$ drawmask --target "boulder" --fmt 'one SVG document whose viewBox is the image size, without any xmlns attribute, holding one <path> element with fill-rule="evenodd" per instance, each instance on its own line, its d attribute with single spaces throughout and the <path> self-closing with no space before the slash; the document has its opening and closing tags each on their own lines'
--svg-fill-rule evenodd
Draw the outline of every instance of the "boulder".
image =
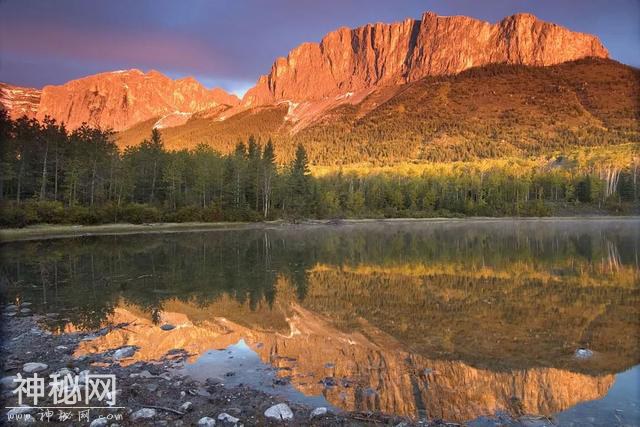
<svg viewBox="0 0 640 427">
<path fill-rule="evenodd" d="M 218 420 L 224 422 L 222 423 L 237 424 L 239 421 L 239 419 L 230 415 L 231 414 L 226 413 L 222 413 L 218 415 Z"/>
<path fill-rule="evenodd" d="M 281 403 L 270 407 L 264 413 L 265 417 L 273 419 L 282 420 L 288 420 L 292 419 L 294 415 L 291 409 L 285 403 Z"/>
<path fill-rule="evenodd" d="M 200 418 L 197 424 L 200 427 L 213 427 L 216 425 L 216 421 L 212 418 L 208 417 L 203 417 L 201 418 Z"/>
<path fill-rule="evenodd" d="M 320 417 L 326 415 L 328 411 L 326 407 L 317 407 L 311 412 L 310 416 L 311 420 L 313 418 Z"/>
</svg>

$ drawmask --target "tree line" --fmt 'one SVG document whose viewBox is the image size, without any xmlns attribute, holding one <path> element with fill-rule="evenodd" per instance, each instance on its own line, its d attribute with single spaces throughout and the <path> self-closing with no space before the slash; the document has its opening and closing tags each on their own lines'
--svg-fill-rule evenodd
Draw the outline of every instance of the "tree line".
<svg viewBox="0 0 640 427">
<path fill-rule="evenodd" d="M 2 206 L 1 226 L 22 226 L 34 223 L 70 223 L 222 221 L 252 221 L 282 219 L 357 217 L 418 217 L 464 215 L 548 215 L 559 205 L 604 208 L 624 211 L 638 202 L 637 167 L 620 168 L 604 177 L 593 171 L 573 170 L 569 173 L 541 168 L 523 171 L 515 167 L 478 168 L 474 164 L 430 170 L 411 176 L 389 173 L 360 174 L 338 170 L 323 176 L 311 176 L 306 148 L 298 143 L 293 161 L 283 165 L 278 162 L 276 150 L 271 140 L 259 141 L 253 137 L 238 142 L 232 153 L 222 155 L 204 143 L 190 149 L 168 151 L 157 128 L 139 145 L 118 150 L 113 132 L 85 126 L 69 132 L 63 124 L 48 118 L 41 122 L 26 117 L 13 120 L 0 110 L 0 194 Z"/>
</svg>

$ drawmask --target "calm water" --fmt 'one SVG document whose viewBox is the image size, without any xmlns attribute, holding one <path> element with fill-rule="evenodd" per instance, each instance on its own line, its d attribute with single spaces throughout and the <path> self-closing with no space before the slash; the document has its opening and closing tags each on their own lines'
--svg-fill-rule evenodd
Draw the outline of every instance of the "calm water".
<svg viewBox="0 0 640 427">
<path fill-rule="evenodd" d="M 3 244 L 2 285 L 11 302 L 29 301 L 35 313 L 61 313 L 57 321 L 43 325 L 53 331 L 91 330 L 112 323 L 130 322 L 130 326 L 81 344 L 75 353 L 102 351 L 128 344 L 140 346 L 136 359 L 157 360 L 174 348 L 185 348 L 192 356 L 183 371 L 198 378 L 221 377 L 228 383 L 243 383 L 300 401 L 350 410 L 375 410 L 412 416 L 483 423 L 484 417 L 502 413 L 552 416 L 560 425 L 640 425 L 640 220 L 636 219 L 568 221 L 515 221 L 373 224 L 219 231 L 193 233 L 95 237 Z M 594 356 L 585 360 L 573 357 L 577 348 L 590 348 Z M 177 328 L 167 332 L 158 327 L 168 322 Z"/>
</svg>

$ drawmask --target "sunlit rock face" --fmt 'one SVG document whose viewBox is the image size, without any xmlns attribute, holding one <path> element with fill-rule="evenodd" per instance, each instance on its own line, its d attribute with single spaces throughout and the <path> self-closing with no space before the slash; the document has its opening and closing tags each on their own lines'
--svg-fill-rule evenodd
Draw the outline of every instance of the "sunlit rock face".
<svg viewBox="0 0 640 427">
<path fill-rule="evenodd" d="M 411 82 L 427 76 L 454 74 L 473 67 L 499 63 L 546 66 L 588 57 L 608 57 L 608 53 L 597 37 L 571 31 L 560 26 L 542 21 L 529 14 L 521 14 L 510 16 L 495 24 L 463 16 L 440 17 L 428 11 L 418 20 L 408 19 L 402 22 L 388 24 L 376 23 L 353 29 L 341 28 L 326 35 L 320 43 L 305 43 L 292 50 L 286 58 L 282 57 L 275 61 L 269 74 L 260 77 L 256 86 L 247 92 L 242 101 L 243 106 L 266 104 L 281 100 L 297 101 L 321 99 L 361 91 L 370 87 Z"/>
<path fill-rule="evenodd" d="M 11 119 L 17 119 L 26 115 L 29 118 L 33 118 L 37 115 L 38 106 L 40 101 L 41 91 L 33 88 L 20 87 L 2 83 L 0 83 L 0 108 L 7 110 Z"/>
<path fill-rule="evenodd" d="M 175 301 L 167 304 L 168 309 L 189 312 L 190 316 L 174 311 L 162 312 L 156 324 L 130 306 L 118 306 L 109 321 L 115 324 L 123 322 L 130 323 L 126 328 L 113 330 L 106 335 L 91 341 L 84 341 L 76 351 L 76 356 L 131 345 L 140 347 L 132 358 L 121 362 L 127 364 L 142 360 L 146 361 L 159 360 L 172 349 L 184 349 L 191 355 L 188 362 L 193 362 L 207 350 L 224 348 L 243 339 L 260 357 L 262 361 L 279 369 L 279 376 L 289 376 L 294 387 L 306 395 L 323 395 L 333 405 L 348 410 L 371 410 L 414 416 L 421 414 L 452 420 L 464 421 L 501 410 L 512 411 L 514 396 L 519 403 L 519 410 L 535 414 L 552 414 L 584 401 L 603 397 L 614 382 L 614 375 L 593 376 L 552 368 L 538 368 L 495 372 L 470 366 L 462 362 L 433 360 L 408 352 L 393 338 L 363 322 L 360 333 L 346 333 L 333 328 L 329 320 L 294 303 L 278 309 L 288 326 L 288 331 L 244 326 L 228 319 L 215 316 L 216 306 L 201 308 Z M 164 332 L 158 325 L 167 322 L 177 327 Z M 335 383 L 328 387 L 322 381 L 331 377 Z M 198 319 L 192 322 L 190 315 Z"/>
<path fill-rule="evenodd" d="M 173 80 L 159 72 L 153 70 L 146 73 L 136 69 L 97 74 L 71 81 L 59 86 L 44 86 L 36 117 L 42 121 L 47 115 L 66 124 L 68 129 L 74 129 L 85 123 L 92 127 L 109 128 L 117 131 L 126 129 L 138 123 L 154 118 L 161 118 L 168 115 L 182 114 L 187 116 L 196 112 L 222 105 L 234 105 L 239 102 L 238 98 L 219 89 L 208 90 L 193 78 L 189 77 L 177 80 Z"/>
</svg>

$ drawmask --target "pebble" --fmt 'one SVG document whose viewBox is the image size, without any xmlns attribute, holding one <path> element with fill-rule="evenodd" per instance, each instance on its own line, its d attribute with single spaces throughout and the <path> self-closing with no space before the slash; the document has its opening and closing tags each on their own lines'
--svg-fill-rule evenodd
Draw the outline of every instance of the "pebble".
<svg viewBox="0 0 640 427">
<path fill-rule="evenodd" d="M 151 408 L 143 408 L 131 414 L 131 420 L 134 421 L 145 419 L 149 419 L 155 417 L 156 415 L 156 410 Z"/>
<path fill-rule="evenodd" d="M 198 424 L 197 425 L 201 427 L 214 427 L 216 424 L 215 420 L 213 418 L 207 417 L 202 417 L 198 422 Z"/>
<path fill-rule="evenodd" d="M 32 313 L 32 310 L 27 308 L 23 308 L 25 309 L 21 309 L 20 312 L 21 314 L 25 314 L 26 315 Z"/>
<path fill-rule="evenodd" d="M 151 378 L 155 378 L 156 376 L 152 374 L 147 370 L 142 370 L 141 372 L 137 373 L 132 373 L 128 376 L 131 378 L 143 378 L 147 379 Z"/>
<path fill-rule="evenodd" d="M 63 345 L 58 345 L 60 346 L 56 346 L 55 349 L 58 350 L 63 351 L 68 350 L 68 347 Z"/>
<path fill-rule="evenodd" d="M 281 403 L 268 408 L 263 414 L 268 418 L 280 420 L 289 420 L 293 418 L 293 413 L 289 407 L 285 403 Z"/>
<path fill-rule="evenodd" d="M 218 420 L 224 422 L 233 424 L 237 424 L 239 421 L 239 419 L 230 415 L 231 414 L 225 413 L 224 412 L 218 415 Z"/>
<path fill-rule="evenodd" d="M 48 369 L 48 365 L 47 365 L 43 363 L 32 362 L 28 362 L 23 365 L 23 371 L 27 373 L 35 373 L 43 371 L 47 369 Z"/>
<path fill-rule="evenodd" d="M 175 329 L 175 326 L 170 324 L 165 324 L 161 326 L 160 325 L 160 329 L 162 329 L 164 331 L 169 331 Z"/>
<path fill-rule="evenodd" d="M 314 418 L 319 417 L 326 415 L 328 411 L 326 407 L 318 407 L 313 410 L 310 415 L 310 418 Z"/>
<path fill-rule="evenodd" d="M 106 418 L 102 417 L 101 418 L 97 418 L 92 421 L 89 426 L 90 427 L 106 427 L 108 424 L 108 422 Z"/>
<path fill-rule="evenodd" d="M 192 402 L 188 401 L 187 401 L 180 406 L 180 410 L 183 412 L 187 412 L 191 410 L 193 406 Z"/>
</svg>

